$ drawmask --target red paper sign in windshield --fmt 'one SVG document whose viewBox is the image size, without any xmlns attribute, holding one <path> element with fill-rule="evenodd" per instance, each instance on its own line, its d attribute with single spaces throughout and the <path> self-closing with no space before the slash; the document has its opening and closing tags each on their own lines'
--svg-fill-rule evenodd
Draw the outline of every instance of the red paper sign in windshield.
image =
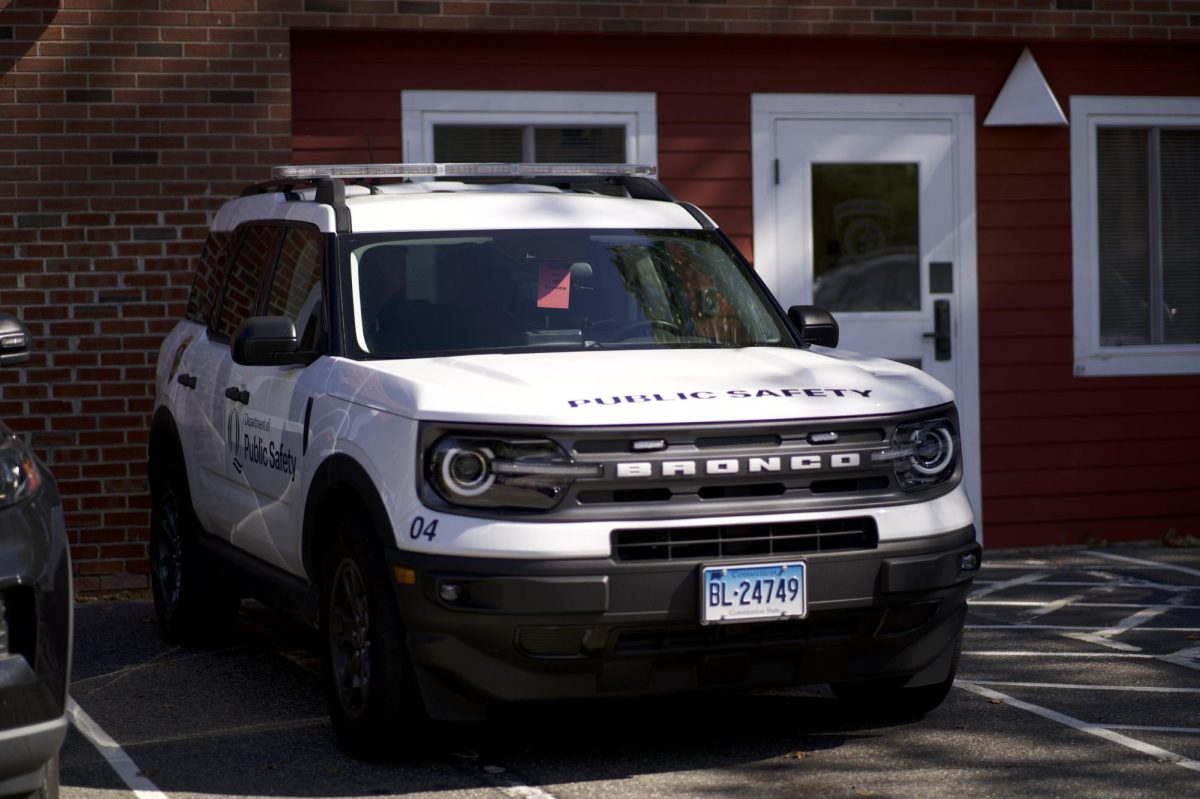
<svg viewBox="0 0 1200 799">
<path fill-rule="evenodd" d="M 546 263 L 541 263 L 539 267 L 537 308 L 564 309 L 569 308 L 570 296 L 570 267 L 566 266 Z"/>
</svg>

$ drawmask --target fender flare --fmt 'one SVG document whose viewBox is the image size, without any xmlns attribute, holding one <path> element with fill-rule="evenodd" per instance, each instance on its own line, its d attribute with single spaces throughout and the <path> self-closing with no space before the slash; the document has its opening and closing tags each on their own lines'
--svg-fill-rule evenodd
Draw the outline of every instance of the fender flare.
<svg viewBox="0 0 1200 799">
<path fill-rule="evenodd" d="M 179 469 L 183 480 L 176 488 L 181 491 L 184 510 L 194 515 L 191 496 L 187 462 L 183 455 L 183 448 L 175 419 L 167 406 L 163 405 L 157 408 L 153 416 L 147 450 L 147 486 L 152 495 L 156 485 L 167 477 L 168 464 L 172 464 Z"/>
<path fill-rule="evenodd" d="M 327 500 L 332 496 L 339 502 L 349 502 L 355 505 L 354 511 L 361 512 L 376 534 L 375 543 L 384 548 L 396 549 L 391 521 L 383 501 L 368 473 L 354 458 L 343 453 L 336 453 L 326 458 L 318 467 L 309 486 L 305 504 L 302 527 L 302 562 L 312 585 L 317 583 L 319 565 L 317 561 L 323 531 L 321 525 L 320 513 Z"/>
</svg>

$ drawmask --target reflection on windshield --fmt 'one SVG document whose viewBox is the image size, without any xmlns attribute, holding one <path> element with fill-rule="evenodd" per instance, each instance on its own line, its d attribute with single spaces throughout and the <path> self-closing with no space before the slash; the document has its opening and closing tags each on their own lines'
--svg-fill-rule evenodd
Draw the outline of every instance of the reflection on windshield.
<svg viewBox="0 0 1200 799">
<path fill-rule="evenodd" d="M 701 231 L 656 231 L 536 230 L 424 234 L 366 234 L 347 236 L 341 256 L 350 266 L 352 309 L 357 347 L 368 357 L 397 357 L 434 352 L 564 348 L 792 346 L 772 309 L 720 238 Z"/>
</svg>

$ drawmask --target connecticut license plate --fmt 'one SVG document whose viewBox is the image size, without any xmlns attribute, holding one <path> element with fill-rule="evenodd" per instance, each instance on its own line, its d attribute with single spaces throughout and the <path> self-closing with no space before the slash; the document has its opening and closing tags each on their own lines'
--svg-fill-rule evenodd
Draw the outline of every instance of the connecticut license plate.
<svg viewBox="0 0 1200 799">
<path fill-rule="evenodd" d="M 703 624 L 725 623 L 787 618 L 801 618 L 807 614 L 806 593 L 806 563 L 802 561 L 744 566 L 707 566 L 702 570 L 701 620 Z"/>
</svg>

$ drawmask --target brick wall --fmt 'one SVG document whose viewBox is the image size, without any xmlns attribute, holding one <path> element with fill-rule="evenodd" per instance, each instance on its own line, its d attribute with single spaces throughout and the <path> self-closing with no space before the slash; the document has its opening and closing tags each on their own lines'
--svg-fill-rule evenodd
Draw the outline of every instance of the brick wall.
<svg viewBox="0 0 1200 799">
<path fill-rule="evenodd" d="M 30 440 L 55 473 L 64 493 L 78 588 L 84 592 L 146 586 L 145 532 L 148 524 L 145 451 L 153 366 L 160 340 L 183 311 L 194 259 L 213 210 L 244 185 L 266 178 L 268 165 L 287 162 L 291 152 L 289 35 L 292 29 L 529 30 L 616 33 L 983 37 L 1004 40 L 1059 39 L 1200 40 L 1200 0 L 828 0 L 808 3 L 777 0 L 660 0 L 656 2 L 607 2 L 438 0 L 0 0 L 0 232 L 0 309 L 16 312 L 34 332 L 36 353 L 27 367 L 0 371 L 0 416 Z"/>
</svg>

